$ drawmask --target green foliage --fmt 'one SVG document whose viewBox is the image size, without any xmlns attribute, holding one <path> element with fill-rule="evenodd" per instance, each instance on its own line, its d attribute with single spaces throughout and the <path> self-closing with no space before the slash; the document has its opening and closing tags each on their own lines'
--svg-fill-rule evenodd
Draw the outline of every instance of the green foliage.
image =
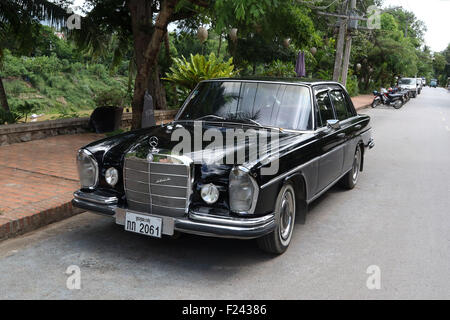
<svg viewBox="0 0 450 320">
<path fill-rule="evenodd" d="M 225 62 L 219 58 L 218 59 L 214 53 L 212 53 L 207 57 L 198 54 L 190 56 L 190 61 L 187 61 L 185 57 L 173 59 L 174 64 L 170 69 L 170 71 L 164 79 L 174 83 L 191 91 L 200 81 L 214 78 L 229 77 L 234 77 L 239 71 L 234 69 L 233 60 L 232 58 Z"/>
<path fill-rule="evenodd" d="M 53 56 L 41 56 L 32 58 L 26 57 L 19 57 L 12 55 L 10 51 L 5 50 L 3 69 L 0 69 L 0 75 L 3 81 L 10 106 L 14 110 L 25 100 L 34 100 L 38 102 L 35 112 L 42 113 L 60 114 L 65 117 L 81 110 L 92 109 L 97 105 L 96 99 L 102 91 L 121 92 L 123 103 L 130 104 L 129 96 L 124 100 L 128 77 L 120 75 L 110 75 L 103 64 L 83 64 L 79 62 L 73 62 Z"/>
<path fill-rule="evenodd" d="M 7 111 L 2 108 L 0 108 L 0 125 L 7 124 L 11 124 L 15 123 L 20 119 L 20 115 L 16 114 L 15 112 Z"/>
<path fill-rule="evenodd" d="M 114 106 L 119 107 L 123 106 L 125 94 L 125 92 L 121 91 L 122 90 L 115 88 L 111 88 L 113 89 L 102 90 L 96 94 L 94 100 L 97 107 L 106 106 Z"/>
<path fill-rule="evenodd" d="M 358 81 L 357 77 L 352 74 L 351 70 L 349 70 L 348 78 L 347 79 L 346 88 L 348 92 L 351 97 L 357 96 L 359 94 Z"/>
<path fill-rule="evenodd" d="M 27 121 L 28 115 L 40 108 L 40 103 L 36 101 L 30 100 L 26 101 L 23 101 L 14 108 L 14 112 L 18 114 L 23 118 L 25 118 L 25 122 Z"/>
<path fill-rule="evenodd" d="M 277 77 L 294 77 L 296 76 L 295 69 L 295 65 L 291 62 L 284 62 L 280 60 L 276 59 L 278 60 L 273 61 L 265 70 L 263 74 L 264 76 Z"/>
<path fill-rule="evenodd" d="M 281 1 L 278 0 L 216 0 L 212 9 L 213 10 L 215 25 L 218 32 L 231 25 L 236 25 L 239 23 L 254 22 L 260 19 L 270 9 L 276 9 Z"/>
<path fill-rule="evenodd" d="M 61 109 L 61 110 L 58 115 L 59 116 L 53 117 L 53 119 L 58 118 L 58 119 L 73 118 L 78 118 L 80 117 L 79 113 L 73 110 L 65 109 Z"/>
<path fill-rule="evenodd" d="M 425 47 L 422 51 L 421 47 L 423 43 L 423 34 L 426 29 L 422 22 L 417 19 L 414 14 L 399 7 L 397 8 L 390 8 L 381 15 L 381 29 L 372 31 L 372 33 L 362 32 L 356 32 L 353 38 L 350 66 L 354 66 L 359 63 L 363 67 L 355 73 L 358 79 L 360 92 L 365 92 L 382 87 L 387 87 L 395 85 L 395 77 L 403 77 L 428 76 L 431 72 L 431 56 L 429 50 Z M 405 34 L 405 27 L 407 31 Z"/>
</svg>

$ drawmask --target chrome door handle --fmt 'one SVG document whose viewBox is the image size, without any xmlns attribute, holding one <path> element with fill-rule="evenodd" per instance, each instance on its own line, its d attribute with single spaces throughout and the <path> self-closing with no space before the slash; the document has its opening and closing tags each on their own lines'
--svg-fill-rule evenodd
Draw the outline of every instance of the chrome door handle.
<svg viewBox="0 0 450 320">
<path fill-rule="evenodd" d="M 339 138 L 341 138 L 345 137 L 345 133 L 341 133 L 337 134 L 338 139 Z"/>
<path fill-rule="evenodd" d="M 359 124 L 357 125 L 355 125 L 355 129 L 359 130 L 359 128 L 360 130 L 362 126 Z"/>
</svg>

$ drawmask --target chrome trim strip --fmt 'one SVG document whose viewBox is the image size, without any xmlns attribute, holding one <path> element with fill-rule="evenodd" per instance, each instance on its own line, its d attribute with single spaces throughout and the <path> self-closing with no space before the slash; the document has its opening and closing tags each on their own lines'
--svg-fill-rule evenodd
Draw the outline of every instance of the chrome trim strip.
<svg viewBox="0 0 450 320">
<path fill-rule="evenodd" d="M 198 221 L 223 225 L 238 226 L 247 226 L 249 227 L 258 226 L 274 220 L 275 216 L 273 213 L 261 217 L 251 218 L 244 218 L 224 217 L 208 215 L 200 213 L 194 212 L 189 212 L 189 218 L 193 220 Z"/>
<path fill-rule="evenodd" d="M 151 202 L 143 202 L 135 200 L 129 199 L 127 199 L 127 202 L 132 202 L 142 204 L 151 206 L 152 205 Z"/>
<path fill-rule="evenodd" d="M 170 209 L 180 210 L 184 210 L 185 208 L 165 206 L 161 205 L 154 204 L 150 202 L 144 203 L 146 202 L 142 202 L 135 200 L 127 199 L 128 202 L 132 202 L 141 204 L 146 205 L 148 205 L 152 207 L 155 206 Z"/>
<path fill-rule="evenodd" d="M 151 174 L 160 175 L 171 176 L 184 177 L 188 177 L 188 175 L 172 174 L 165 173 L 155 172 L 152 171 Z"/>
<path fill-rule="evenodd" d="M 157 172 L 153 172 L 152 170 L 151 174 L 164 175 L 171 176 L 188 177 L 188 175 L 172 174 Z M 137 172 L 145 173 L 147 174 L 151 172 L 147 171 L 146 171 L 134 169 L 125 167 L 126 170 L 136 171 Z M 133 179 L 132 181 L 134 181 Z"/>
<path fill-rule="evenodd" d="M 154 206 L 170 209 L 179 210 L 185 210 L 184 206 L 183 208 L 177 207 L 172 207 L 160 205 L 154 204 L 151 205 Z"/>
<path fill-rule="evenodd" d="M 160 197 L 173 199 L 186 200 L 186 197 L 182 197 L 166 196 L 157 194 L 153 193 L 149 195 L 152 196 Z"/>
<path fill-rule="evenodd" d="M 249 236 L 245 234 L 252 232 L 262 230 L 269 230 L 269 228 L 274 228 L 275 224 L 275 221 L 270 221 L 262 225 L 254 227 L 241 227 L 235 226 L 213 225 L 205 223 L 195 222 L 190 220 L 180 219 L 175 219 L 175 230 L 185 233 L 206 236 L 221 238 L 248 239 L 258 238 L 263 235 Z M 194 230 L 183 228 L 183 226 L 191 226 L 201 230 Z M 211 227 L 214 231 L 203 231 L 200 229 L 210 229 Z M 237 234 L 242 232 L 242 235 Z M 180 225 L 181 223 L 181 227 L 176 225 Z M 230 233 L 232 234 L 225 234 Z"/>
<path fill-rule="evenodd" d="M 136 193 L 147 195 L 154 195 L 159 196 L 156 194 L 150 194 L 146 192 L 137 191 L 129 188 L 126 190 L 129 191 Z M 180 197 L 180 199 L 187 199 L 184 197 Z M 185 189 L 187 187 L 178 187 L 181 188 Z M 157 184 L 155 185 L 160 186 L 161 186 L 163 185 Z M 164 185 L 164 187 L 168 187 L 168 185 Z M 164 196 L 160 195 L 160 196 L 164 197 L 168 197 L 166 196 Z M 156 184 L 151 184 L 154 185 Z"/>
<path fill-rule="evenodd" d="M 118 198 L 114 196 L 109 197 L 97 195 L 92 193 L 88 193 L 78 190 L 73 193 L 74 198 L 81 200 L 98 204 L 107 205 L 117 204 L 118 202 Z"/>
<path fill-rule="evenodd" d="M 146 184 L 146 185 L 150 183 L 144 181 L 134 180 L 126 178 L 124 178 L 125 181 L 128 180 L 132 182 L 141 183 L 142 184 Z"/>
<path fill-rule="evenodd" d="M 127 189 L 127 191 L 131 191 L 132 192 L 141 194 L 151 196 L 155 196 L 160 197 L 173 199 L 186 200 L 186 198 L 185 197 L 181 197 L 169 196 L 161 195 L 153 193 L 152 194 L 144 192 L 136 191 L 131 189 Z"/>
<path fill-rule="evenodd" d="M 185 189 L 188 187 L 184 186 L 177 186 L 173 185 L 161 184 L 150 183 L 150 185 L 159 186 L 170 187 L 177 188 L 181 188 Z"/>
</svg>

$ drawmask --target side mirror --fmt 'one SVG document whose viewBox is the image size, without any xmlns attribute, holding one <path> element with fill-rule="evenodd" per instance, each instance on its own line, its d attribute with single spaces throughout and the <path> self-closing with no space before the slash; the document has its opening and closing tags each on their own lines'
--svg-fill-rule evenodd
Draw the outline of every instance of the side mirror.
<svg viewBox="0 0 450 320">
<path fill-rule="evenodd" d="M 327 127 L 333 129 L 339 129 L 341 128 L 340 123 L 340 121 L 335 119 L 330 119 L 332 120 L 327 120 Z"/>
</svg>

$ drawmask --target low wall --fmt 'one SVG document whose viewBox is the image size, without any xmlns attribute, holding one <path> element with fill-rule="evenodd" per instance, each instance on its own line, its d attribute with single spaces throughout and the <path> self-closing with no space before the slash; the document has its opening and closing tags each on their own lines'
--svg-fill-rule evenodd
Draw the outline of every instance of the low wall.
<svg viewBox="0 0 450 320">
<path fill-rule="evenodd" d="M 88 124 L 89 122 L 89 117 L 85 117 L 83 118 L 78 118 L 62 119 L 42 121 L 5 125 L 0 125 L 0 146 L 17 143 L 46 138 L 46 137 L 67 134 L 73 134 L 86 132 L 90 131 Z M 167 111 L 163 110 L 155 110 L 155 117 L 157 122 L 164 121 L 164 122 L 171 121 L 177 112 L 176 110 L 171 110 Z M 131 121 L 132 117 L 131 113 L 124 113 L 122 117 L 122 122 L 121 127 L 126 128 L 131 127 Z"/>
</svg>

